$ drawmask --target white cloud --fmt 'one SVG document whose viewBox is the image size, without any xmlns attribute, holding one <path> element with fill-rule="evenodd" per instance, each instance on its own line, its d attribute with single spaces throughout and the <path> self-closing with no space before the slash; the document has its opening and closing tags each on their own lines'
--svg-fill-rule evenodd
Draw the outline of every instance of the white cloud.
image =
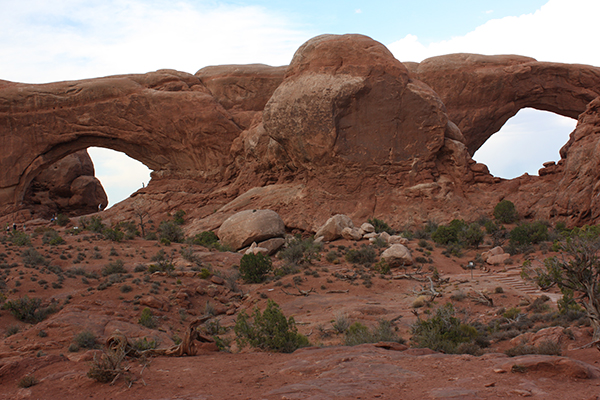
<svg viewBox="0 0 600 400">
<path fill-rule="evenodd" d="M 600 65 L 600 52 L 595 50 L 593 38 L 597 36 L 597 18 L 600 13 L 600 2 L 596 0 L 551 0 L 534 13 L 491 20 L 465 35 L 438 42 L 424 44 L 411 34 L 387 46 L 400 61 L 419 61 L 432 56 L 462 52 L 486 54 L 517 54 L 533 57 L 541 61 L 548 61 Z"/>
<path fill-rule="evenodd" d="M 178 2 L 133 0 L 93 2 L 82 0 L 65 0 L 49 2 L 41 0 L 24 0 L 1 7 L 0 24 L 4 27 L 0 32 L 0 79 L 29 82 L 43 82 L 129 73 L 142 73 L 161 68 L 171 68 L 193 73 L 205 65 L 259 62 L 274 65 L 288 64 L 294 52 L 311 34 L 295 29 L 293 24 L 282 16 L 256 6 L 236 6 L 216 5 L 212 2 Z"/>
<path fill-rule="evenodd" d="M 593 39 L 597 36 L 597 18 L 600 13 L 600 0 L 551 0 L 534 13 L 491 20 L 465 35 L 438 42 L 423 44 L 415 35 L 409 35 L 389 45 L 390 51 L 401 61 L 420 61 L 429 57 L 454 53 L 505 54 L 515 54 L 533 57 L 540 61 L 587 64 L 600 66 L 600 52 L 596 51 Z M 569 134 L 574 128 L 576 121 L 548 113 L 526 110 L 522 110 L 480 148 L 474 157 L 477 161 L 486 163 L 493 175 L 508 178 L 519 176 L 526 172 L 534 176 L 545 161 L 559 160 L 558 151 L 566 142 Z"/>
</svg>

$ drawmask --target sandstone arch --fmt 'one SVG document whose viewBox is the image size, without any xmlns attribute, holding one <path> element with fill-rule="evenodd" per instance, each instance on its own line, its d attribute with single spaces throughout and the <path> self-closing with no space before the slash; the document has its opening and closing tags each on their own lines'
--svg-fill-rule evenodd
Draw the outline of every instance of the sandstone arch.
<svg viewBox="0 0 600 400">
<path fill-rule="evenodd" d="M 539 62 L 532 58 L 513 55 L 504 55 L 490 56 L 462 53 L 429 58 L 419 64 L 407 63 L 412 75 L 432 87 L 440 96 L 446 106 L 450 120 L 457 124 L 464 136 L 469 153 L 473 155 L 480 146 L 522 108 L 528 107 L 550 112 L 576 119 L 585 111 L 587 104 L 600 95 L 600 68 L 586 65 Z"/>
<path fill-rule="evenodd" d="M 160 176 L 188 176 L 200 179 L 209 179 L 222 175 L 228 159 L 229 146 L 241 131 L 228 112 L 215 100 L 198 77 L 168 69 L 141 75 L 128 75 L 69 82 L 62 82 L 39 85 L 29 85 L 4 81 L 0 81 L 0 147 L 5 153 L 0 159 L 0 203 L 5 204 L 17 204 L 22 198 L 25 190 L 33 178 L 43 169 L 67 155 L 91 146 L 104 147 L 123 152 L 146 165 Z"/>
</svg>

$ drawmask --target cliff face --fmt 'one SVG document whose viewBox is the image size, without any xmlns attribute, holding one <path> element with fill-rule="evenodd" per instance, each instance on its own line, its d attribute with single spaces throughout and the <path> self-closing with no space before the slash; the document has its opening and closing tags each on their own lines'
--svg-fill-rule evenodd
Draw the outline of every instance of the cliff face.
<svg viewBox="0 0 600 400">
<path fill-rule="evenodd" d="M 458 217 L 471 219 L 488 214 L 501 198 L 514 201 L 521 215 L 538 218 L 560 218 L 574 223 L 597 222 L 600 212 L 595 193 L 598 180 L 596 153 L 598 125 L 597 105 L 600 92 L 600 69 L 592 66 L 541 63 L 527 57 L 460 54 L 432 58 L 419 63 L 401 64 L 382 44 L 362 35 L 326 35 L 313 38 L 299 48 L 288 68 L 260 65 L 207 67 L 192 75 L 170 70 L 43 85 L 29 85 L 0 81 L 0 146 L 8 150 L 0 160 L 0 198 L 4 215 L 17 211 L 31 182 L 40 172 L 64 156 L 93 145 L 120 150 L 154 169 L 152 183 L 109 211 L 116 218 L 124 218 L 138 208 L 161 214 L 183 208 L 196 221 L 190 230 L 213 229 L 235 211 L 251 208 L 270 208 L 280 213 L 288 227 L 311 230 L 338 211 L 360 219 L 376 216 L 401 226 L 432 220 L 442 222 Z M 484 165 L 475 163 L 470 156 L 513 115 L 528 106 L 580 119 L 577 128 L 561 152 L 561 161 L 542 170 L 539 177 L 525 176 L 508 181 L 491 176 Z"/>
</svg>

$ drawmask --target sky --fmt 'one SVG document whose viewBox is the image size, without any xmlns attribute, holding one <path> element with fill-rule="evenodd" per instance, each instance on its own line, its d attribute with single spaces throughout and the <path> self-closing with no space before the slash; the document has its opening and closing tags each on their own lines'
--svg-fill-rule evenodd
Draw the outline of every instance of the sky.
<svg viewBox="0 0 600 400">
<path fill-rule="evenodd" d="M 261 63 L 277 66 L 288 64 L 297 48 L 308 39 L 323 33 L 358 33 L 367 35 L 387 46 L 400 61 L 419 61 L 432 56 L 461 52 L 488 54 L 519 54 L 546 61 L 600 65 L 600 55 L 595 46 L 597 17 L 600 13 L 600 0 L 431 0 L 409 1 L 311 0 L 301 1 L 251 0 L 228 1 L 210 0 L 102 0 L 0 0 L 0 79 L 30 83 L 38 83 L 89 78 L 118 74 L 141 73 L 166 68 L 193 73 L 207 65 Z M 474 155 L 475 160 L 487 164 L 493 175 L 510 178 L 527 173 L 536 175 L 543 162 L 559 159 L 558 152 L 575 126 L 576 121 L 545 112 L 526 109 L 517 114 Z M 94 148 L 89 150 L 96 168 L 96 174 L 107 191 L 110 206 L 123 199 L 149 181 L 149 170 L 121 153 Z"/>
</svg>

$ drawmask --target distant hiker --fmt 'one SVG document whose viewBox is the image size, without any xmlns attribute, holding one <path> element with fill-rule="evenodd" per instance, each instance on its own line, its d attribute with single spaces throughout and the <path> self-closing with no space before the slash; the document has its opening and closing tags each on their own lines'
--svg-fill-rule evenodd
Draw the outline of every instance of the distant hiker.
<svg viewBox="0 0 600 400">
<path fill-rule="evenodd" d="M 17 227 L 16 223 L 13 223 L 13 230 L 16 231 L 17 229 Z"/>
<path fill-rule="evenodd" d="M 145 184 L 146 183 L 142 182 L 142 188 L 145 188 Z"/>
</svg>

